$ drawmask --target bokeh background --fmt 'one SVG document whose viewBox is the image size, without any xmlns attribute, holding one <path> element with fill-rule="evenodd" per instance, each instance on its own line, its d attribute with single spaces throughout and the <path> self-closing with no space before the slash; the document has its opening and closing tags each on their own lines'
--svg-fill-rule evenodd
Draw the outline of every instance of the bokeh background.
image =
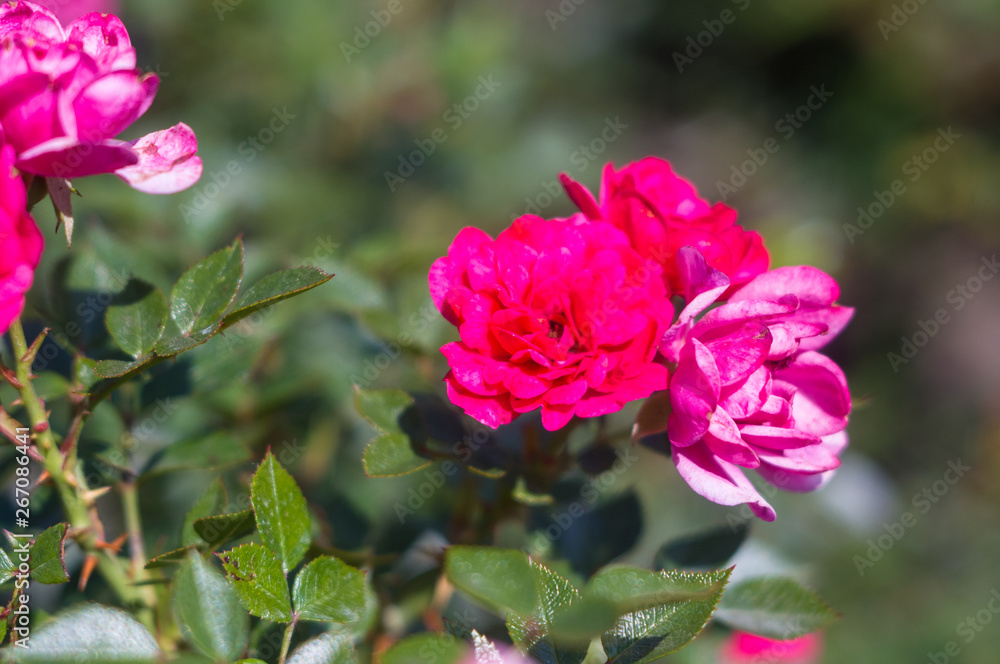
<svg viewBox="0 0 1000 664">
<path fill-rule="evenodd" d="M 555 184 L 561 170 L 596 189 L 602 166 L 654 155 L 668 159 L 712 201 L 726 196 L 745 226 L 762 231 L 776 265 L 811 263 L 837 276 L 857 317 L 830 351 L 848 374 L 856 404 L 844 466 L 829 487 L 814 495 L 775 495 L 776 523 L 757 523 L 737 563 L 738 575 L 781 567 L 798 573 L 844 614 L 826 635 L 825 662 L 923 662 L 955 640 L 961 662 L 995 662 L 1000 648 L 1000 620 L 986 608 L 1000 585 L 1000 281 L 989 266 L 1000 248 L 1000 6 L 993 0 L 658 0 L 361 1 L 124 0 L 122 11 L 144 66 L 163 77 L 159 96 L 128 138 L 183 120 L 197 131 L 206 177 L 191 191 L 165 198 L 137 194 L 109 175 L 80 182 L 74 254 L 168 287 L 185 267 L 243 234 L 250 277 L 301 263 L 338 273 L 333 282 L 198 350 L 135 394 L 134 418 L 119 419 L 109 407 L 96 414 L 85 444 L 98 451 L 119 446 L 146 456 L 180 438 L 229 426 L 260 457 L 266 445 L 292 447 L 291 466 L 328 521 L 330 541 L 343 549 L 403 550 L 428 528 L 442 529 L 452 500 L 442 492 L 401 527 L 392 507 L 423 479 L 365 479 L 359 457 L 372 432 L 352 408 L 352 383 L 441 393 L 444 364 L 436 349 L 454 333 L 427 308 L 426 271 L 462 226 L 477 225 L 495 234 L 526 210 L 559 217 L 572 209 Z M 642 513 L 631 533 L 595 530 L 572 546 L 600 546 L 646 566 L 665 539 L 711 524 L 728 524 L 736 511 L 706 503 L 684 486 L 668 459 L 644 452 L 608 494 Z M 142 484 L 150 553 L 170 550 L 185 513 L 213 474 L 155 476 Z M 52 304 L 53 270 L 66 253 L 49 210 L 37 214 L 50 239 L 32 304 L 40 309 Z M 713 663 L 719 635 L 708 633 L 675 661 Z M 429 598 L 417 593 L 402 599 L 394 621 L 412 626 Z M 745 164 L 772 137 L 779 147 L 762 165 Z M 949 462 L 970 468 L 950 485 Z M 157 399 L 173 399 L 167 416 L 156 415 Z M 816 88 L 830 97 L 802 111 Z M 903 363 L 904 338 L 921 344 Z M 923 327 L 943 308 L 948 322 Z M 975 632 L 956 630 L 979 613 Z M 915 517 L 910 526 L 894 527 L 907 511 Z"/>
</svg>

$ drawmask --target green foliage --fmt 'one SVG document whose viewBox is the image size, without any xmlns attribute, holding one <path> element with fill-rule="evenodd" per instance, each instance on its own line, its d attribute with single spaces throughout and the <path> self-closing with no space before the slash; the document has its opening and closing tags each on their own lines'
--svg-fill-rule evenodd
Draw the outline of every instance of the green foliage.
<svg viewBox="0 0 1000 664">
<path fill-rule="evenodd" d="M 431 661 L 435 664 L 459 664 L 468 654 L 470 649 L 465 643 L 449 635 L 430 633 L 425 633 L 403 639 L 394 645 L 382 655 L 382 664 L 409 664 L 420 661 Z"/>
<path fill-rule="evenodd" d="M 137 360 L 147 355 L 160 338 L 166 325 L 168 313 L 168 303 L 164 294 L 147 283 L 137 280 L 131 280 L 123 291 L 116 296 L 106 314 L 106 324 L 110 333 L 120 348 Z"/>
<path fill-rule="evenodd" d="M 356 660 L 352 640 L 348 635 L 333 633 L 328 633 L 307 641 L 294 650 L 288 659 L 286 664 L 355 664 Z"/>
<path fill-rule="evenodd" d="M 160 651 L 153 636 L 143 625 L 121 610 L 95 604 L 80 604 L 56 616 L 32 630 L 28 649 L 15 648 L 13 652 L 15 662 L 45 662 L 49 664 L 150 664 L 159 657 Z"/>
<path fill-rule="evenodd" d="M 663 545 L 656 555 L 655 562 L 656 566 L 663 568 L 681 567 L 718 568 L 731 559 L 745 540 L 749 533 L 749 525 L 744 522 L 734 527 L 726 526 L 716 528 L 672 540 Z"/>
<path fill-rule="evenodd" d="M 364 452 L 363 461 L 366 474 L 370 477 L 394 477 L 418 471 L 431 465 L 430 461 L 421 457 L 414 452 L 408 436 L 402 431 L 399 421 L 404 411 L 415 403 L 411 397 L 401 390 L 393 389 L 371 391 L 355 388 L 355 404 L 358 412 L 376 428 L 378 436 L 369 443 Z"/>
<path fill-rule="evenodd" d="M 328 274 L 314 267 L 297 267 L 266 276 L 245 292 L 237 304 L 223 319 L 223 324 L 227 326 L 235 323 L 262 309 L 321 285 L 332 279 L 334 275 Z"/>
<path fill-rule="evenodd" d="M 296 566 L 302 559 L 309 546 L 311 539 L 310 519 L 305 500 L 295 481 L 269 451 L 253 478 L 251 485 L 251 498 L 258 526 L 264 545 L 277 554 L 286 573 Z"/>
<path fill-rule="evenodd" d="M 205 542 L 209 550 L 213 550 L 224 544 L 244 537 L 254 532 L 256 528 L 256 518 L 253 510 L 249 509 L 241 512 L 206 517 L 198 519 L 193 522 L 193 528 L 201 540 Z"/>
<path fill-rule="evenodd" d="M 365 577 L 360 571 L 333 557 L 323 556 L 312 561 L 298 573 L 294 585 L 293 596 L 296 613 L 303 620 L 344 623 L 358 621 L 365 607 Z"/>
<path fill-rule="evenodd" d="M 292 621 L 291 599 L 287 583 L 278 556 L 263 546 L 251 543 L 243 545 L 218 555 L 229 580 L 246 608 L 251 614 L 274 622 L 287 623 Z"/>
<path fill-rule="evenodd" d="M 242 240 L 238 239 L 234 244 L 211 255 L 186 271 L 173 287 L 170 297 L 170 315 L 182 336 L 189 337 L 192 333 L 201 332 L 219 324 L 224 313 L 237 294 L 243 275 L 243 261 L 244 249 Z"/>
<path fill-rule="evenodd" d="M 838 617 L 836 613 L 812 591 L 804 587 L 794 579 L 782 577 L 763 577 L 747 580 L 735 585 L 725 593 L 716 615 L 719 620 L 733 627 L 769 638 L 782 640 L 796 638 L 824 627 Z"/>
<path fill-rule="evenodd" d="M 65 562 L 65 543 L 69 528 L 68 524 L 60 523 L 45 530 L 37 537 L 30 550 L 31 577 L 40 583 L 57 584 L 69 581 L 69 576 Z"/>
<path fill-rule="evenodd" d="M 249 641 L 249 617 L 234 589 L 218 571 L 207 560 L 192 552 L 174 577 L 172 587 L 172 601 L 174 613 L 185 639 L 202 653 L 218 661 L 228 662 L 240 656 L 245 650 Z"/>
</svg>

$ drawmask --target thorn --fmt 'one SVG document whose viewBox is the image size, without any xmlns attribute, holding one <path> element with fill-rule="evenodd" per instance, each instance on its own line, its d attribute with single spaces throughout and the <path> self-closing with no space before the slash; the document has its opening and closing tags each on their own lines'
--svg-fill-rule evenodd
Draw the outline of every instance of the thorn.
<svg viewBox="0 0 1000 664">
<path fill-rule="evenodd" d="M 12 386 L 16 389 L 20 390 L 24 387 L 17 378 L 15 372 L 7 367 L 0 360 L 0 376 Z"/>
<path fill-rule="evenodd" d="M 121 552 L 121 547 L 128 538 L 128 534 L 126 533 L 121 535 L 111 542 L 99 541 L 95 542 L 95 546 L 100 549 L 112 551 L 117 554 Z"/>
<path fill-rule="evenodd" d="M 88 554 L 86 557 L 82 566 L 81 576 L 78 587 L 81 592 L 85 590 L 91 575 L 97 565 L 98 561 L 97 557 L 93 554 Z"/>
<path fill-rule="evenodd" d="M 35 358 L 42 343 L 47 336 L 51 328 L 46 327 L 36 338 L 25 354 L 20 360 L 21 363 L 25 363 L 29 365 L 33 364 Z"/>
<path fill-rule="evenodd" d="M 83 492 L 82 496 L 86 505 L 92 505 L 97 498 L 99 498 L 111 490 L 111 486 L 106 486 L 99 488 Z"/>
<path fill-rule="evenodd" d="M 36 488 L 51 479 L 51 475 L 48 470 L 43 470 L 43 471 L 36 481 L 35 486 Z"/>
</svg>

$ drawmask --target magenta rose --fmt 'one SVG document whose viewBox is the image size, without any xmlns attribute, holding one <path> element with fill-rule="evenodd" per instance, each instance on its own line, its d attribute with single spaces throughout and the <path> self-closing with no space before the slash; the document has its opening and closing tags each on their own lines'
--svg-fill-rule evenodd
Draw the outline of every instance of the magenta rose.
<svg viewBox="0 0 1000 664">
<path fill-rule="evenodd" d="M 692 246 L 700 251 L 710 266 L 726 275 L 734 288 L 747 282 L 768 269 L 769 256 L 758 233 L 746 230 L 736 224 L 737 212 L 722 203 L 712 205 L 699 197 L 693 185 L 675 174 L 669 162 L 656 158 L 646 158 L 616 171 L 611 163 L 605 167 L 599 202 L 581 185 L 564 174 L 560 176 L 569 196 L 589 219 L 607 221 L 625 232 L 641 256 L 655 260 L 662 265 L 664 276 L 672 292 L 678 293 L 682 287 L 677 267 L 676 253 L 684 246 Z"/>
<path fill-rule="evenodd" d="M 16 151 L 19 170 L 48 178 L 70 179 L 104 173 L 114 173 L 135 188 L 148 193 L 174 193 L 195 184 L 202 172 L 195 135 L 187 125 L 181 124 L 127 143 L 114 138 L 145 113 L 153 101 L 160 81 L 155 74 L 146 74 L 136 67 L 136 54 L 123 23 L 116 16 L 89 12 L 64 28 L 53 13 L 38 5 L 20 0 L 0 4 L 0 123 L 6 140 Z"/>
<path fill-rule="evenodd" d="M 840 289 L 831 277 L 812 267 L 780 268 L 756 277 L 721 304 L 698 318 L 730 288 L 728 277 L 710 267 L 696 250 L 688 246 L 678 251 L 678 266 L 687 304 L 675 324 L 664 334 L 659 350 L 674 368 L 669 384 L 670 411 L 666 428 L 677 470 L 694 491 L 720 505 L 747 504 L 761 519 L 774 520 L 774 511 L 743 474 L 741 468 L 754 469 L 767 481 L 784 490 L 809 491 L 818 488 L 839 465 L 839 454 L 848 442 L 845 433 L 851 404 L 845 375 L 834 362 L 817 352 L 849 322 L 854 310 L 836 304 Z"/>
<path fill-rule="evenodd" d="M 619 411 L 625 404 L 664 388 L 668 375 L 665 367 L 655 362 L 658 343 L 674 314 L 657 264 L 648 265 L 631 246 L 628 237 L 609 223 L 587 221 L 581 214 L 571 218 L 548 221 L 535 216 L 522 216 L 494 240 L 480 229 L 466 228 L 459 233 L 446 256 L 434 262 L 428 279 L 433 300 L 446 319 L 458 327 L 461 340 L 441 347 L 451 369 L 445 379 L 450 399 L 474 418 L 493 428 L 511 422 L 519 414 L 541 409 L 543 427 L 554 431 L 566 425 L 573 416 L 592 417 Z"/>
<path fill-rule="evenodd" d="M 12 322 L 22 313 L 26 293 L 32 285 L 34 273 L 43 249 L 43 238 L 35 223 L 26 210 L 27 199 L 24 184 L 14 168 L 15 151 L 9 146 L 3 146 L 0 156 L 0 334 L 6 332 Z"/>
<path fill-rule="evenodd" d="M 814 664 L 818 662 L 823 650 L 822 634 L 816 632 L 791 640 L 775 640 L 740 631 L 734 631 L 724 644 L 720 654 L 720 664 Z"/>
</svg>

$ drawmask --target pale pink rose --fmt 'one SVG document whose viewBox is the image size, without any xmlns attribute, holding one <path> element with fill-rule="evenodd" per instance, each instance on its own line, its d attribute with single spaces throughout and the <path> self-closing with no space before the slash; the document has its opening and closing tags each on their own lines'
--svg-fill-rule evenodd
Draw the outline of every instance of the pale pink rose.
<svg viewBox="0 0 1000 664">
<path fill-rule="evenodd" d="M 173 193 L 194 185 L 202 173 L 195 134 L 184 123 L 128 143 L 115 138 L 148 110 L 158 89 L 159 77 L 136 68 L 136 55 L 122 21 L 110 14 L 88 13 L 64 27 L 47 8 L 22 0 L 0 3 L 0 125 L 7 141 L 17 152 L 17 166 L 21 171 L 49 178 L 70 179 L 104 173 L 115 173 L 135 188 L 154 193 Z"/>
</svg>

